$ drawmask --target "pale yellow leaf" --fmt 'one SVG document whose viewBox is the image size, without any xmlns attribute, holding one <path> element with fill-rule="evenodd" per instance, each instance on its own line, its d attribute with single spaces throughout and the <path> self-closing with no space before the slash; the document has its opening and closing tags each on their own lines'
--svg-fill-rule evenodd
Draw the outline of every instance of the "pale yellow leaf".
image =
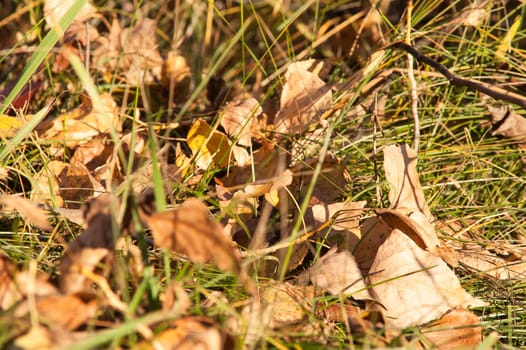
<svg viewBox="0 0 526 350">
<path fill-rule="evenodd" d="M 207 122 L 201 119 L 196 119 L 188 133 L 187 138 L 187 142 L 190 149 L 191 149 L 198 167 L 203 170 L 207 168 L 212 164 L 222 168 L 227 166 L 229 162 L 231 145 L 227 136 L 211 127 Z"/>
<path fill-rule="evenodd" d="M 0 115 L 0 137 L 6 137 L 8 138 L 13 136 L 20 127 L 24 124 L 22 120 L 19 119 L 21 118 L 16 117 L 12 117 L 5 115 Z"/>
<path fill-rule="evenodd" d="M 507 54 L 512 48 L 512 43 L 520 27 L 523 17 L 518 15 L 514 22 L 499 43 L 495 52 L 495 57 L 498 62 L 505 62 Z"/>
</svg>

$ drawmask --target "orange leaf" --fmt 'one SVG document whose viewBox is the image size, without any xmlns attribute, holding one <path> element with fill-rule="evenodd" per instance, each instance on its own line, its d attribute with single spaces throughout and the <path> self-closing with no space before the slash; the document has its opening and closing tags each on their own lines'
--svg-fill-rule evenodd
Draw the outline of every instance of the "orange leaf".
<svg viewBox="0 0 526 350">
<path fill-rule="evenodd" d="M 237 273 L 241 271 L 239 254 L 230 238 L 225 234 L 221 225 L 212 219 L 205 204 L 196 199 L 189 199 L 178 208 L 153 214 L 145 219 L 152 232 L 156 246 L 168 249 L 174 252 L 186 255 L 192 261 L 202 263 L 212 261 L 221 269 Z"/>
</svg>

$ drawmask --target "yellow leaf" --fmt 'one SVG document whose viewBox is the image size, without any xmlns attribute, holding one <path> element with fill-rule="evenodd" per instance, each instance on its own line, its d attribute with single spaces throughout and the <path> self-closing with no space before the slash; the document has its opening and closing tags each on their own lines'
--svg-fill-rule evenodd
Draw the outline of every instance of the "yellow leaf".
<svg viewBox="0 0 526 350">
<path fill-rule="evenodd" d="M 522 17 L 519 15 L 497 47 L 497 49 L 495 53 L 495 57 L 498 62 L 506 62 L 506 53 L 512 49 L 512 42 L 517 33 L 521 23 Z"/>
<path fill-rule="evenodd" d="M 20 119 L 16 117 L 12 117 L 5 115 L 0 115 L 0 136 L 6 137 L 10 137 L 14 135 L 14 134 L 17 130 L 19 128 L 23 125 L 23 123 Z"/>
<path fill-rule="evenodd" d="M 188 145 L 196 159 L 197 166 L 202 169 L 206 169 L 213 163 L 219 167 L 223 167 L 227 166 L 230 158 L 229 156 L 231 147 L 230 142 L 226 135 L 212 128 L 206 121 L 197 119 L 193 124 L 187 135 L 187 141 Z"/>
</svg>

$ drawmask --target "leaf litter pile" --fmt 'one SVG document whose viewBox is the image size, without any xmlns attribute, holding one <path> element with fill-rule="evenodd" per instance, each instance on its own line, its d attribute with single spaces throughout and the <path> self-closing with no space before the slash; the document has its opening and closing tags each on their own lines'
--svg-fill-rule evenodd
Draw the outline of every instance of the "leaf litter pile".
<svg viewBox="0 0 526 350">
<path fill-rule="evenodd" d="M 12 349 L 101 348 L 176 349 L 286 348 L 290 346 L 340 347 L 487 348 L 500 341 L 490 286 L 525 278 L 524 230 L 526 121 L 520 114 L 525 105 L 523 50 L 516 46 L 524 4 L 478 2 L 383 3 L 373 7 L 351 1 L 337 5 L 318 1 L 294 4 L 221 1 L 139 5 L 125 2 L 114 10 L 84 1 L 47 1 L 41 4 L 14 3 L 0 8 L 3 43 L 0 130 L 1 234 L 0 270 L 1 346 Z M 494 71 L 481 74 L 444 59 L 451 37 L 487 35 L 490 27 L 495 31 L 491 58 Z M 463 184 L 485 180 L 489 175 L 476 170 L 474 164 L 503 172 L 515 185 L 503 189 L 508 211 L 497 212 L 486 190 L 466 192 Z M 511 155 L 511 166 L 476 159 L 477 149 L 488 147 L 487 137 Z M 483 117 L 467 124 L 452 115 L 468 107 Z M 450 200 L 452 206 L 475 207 L 479 213 L 447 212 L 441 207 Z M 464 160 L 438 163 L 441 154 L 458 150 Z M 484 237 L 484 228 L 503 224 L 502 236 Z M 518 19 L 507 27 L 498 20 L 503 15 Z M 428 22 L 416 20 L 424 9 Z M 483 286 L 466 289 L 466 281 Z M 474 150 L 467 156 L 464 143 Z"/>
</svg>

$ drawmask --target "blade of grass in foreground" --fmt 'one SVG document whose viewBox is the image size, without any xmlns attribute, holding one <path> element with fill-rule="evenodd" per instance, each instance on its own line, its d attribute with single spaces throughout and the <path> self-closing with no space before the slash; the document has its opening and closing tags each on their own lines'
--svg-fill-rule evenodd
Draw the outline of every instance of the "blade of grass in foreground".
<svg viewBox="0 0 526 350">
<path fill-rule="evenodd" d="M 49 31 L 36 49 L 34 53 L 29 60 L 17 83 L 4 101 L 0 106 L 0 115 L 4 113 L 15 98 L 17 96 L 33 74 L 38 68 L 42 62 L 60 39 L 87 2 L 87 0 L 76 0 L 74 4 L 70 7 L 63 17 L 59 21 L 57 26 Z"/>
</svg>

